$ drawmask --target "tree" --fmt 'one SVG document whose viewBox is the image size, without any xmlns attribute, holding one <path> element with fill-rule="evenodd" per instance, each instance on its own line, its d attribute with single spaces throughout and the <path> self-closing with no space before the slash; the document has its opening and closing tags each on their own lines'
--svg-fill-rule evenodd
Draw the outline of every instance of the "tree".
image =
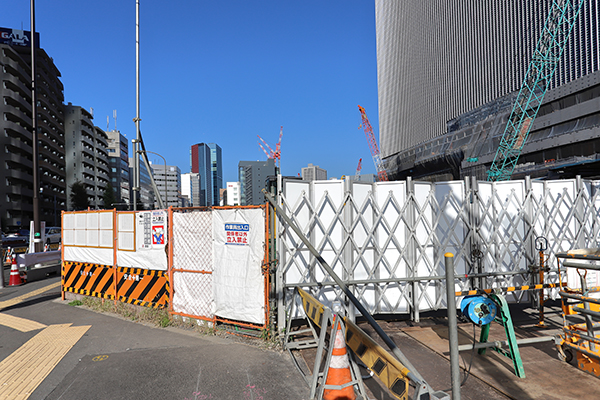
<svg viewBox="0 0 600 400">
<path fill-rule="evenodd" d="M 70 200 L 71 206 L 73 210 L 86 210 L 90 206 L 87 192 L 84 184 L 76 180 L 71 186 Z"/>
<path fill-rule="evenodd" d="M 115 203 L 118 203 L 115 193 L 114 189 L 110 182 L 108 182 L 105 188 L 103 196 L 103 205 L 105 209 L 110 209 L 115 208 Z"/>
</svg>

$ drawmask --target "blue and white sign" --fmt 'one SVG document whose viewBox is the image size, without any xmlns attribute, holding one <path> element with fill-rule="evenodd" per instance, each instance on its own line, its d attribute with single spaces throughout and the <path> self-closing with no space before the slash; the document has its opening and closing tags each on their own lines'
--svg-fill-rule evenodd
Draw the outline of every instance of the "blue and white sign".
<svg viewBox="0 0 600 400">
<path fill-rule="evenodd" d="M 247 246 L 249 243 L 249 237 L 250 225 L 243 223 L 225 223 L 224 225 L 226 236 L 226 245 L 243 245 Z"/>
</svg>

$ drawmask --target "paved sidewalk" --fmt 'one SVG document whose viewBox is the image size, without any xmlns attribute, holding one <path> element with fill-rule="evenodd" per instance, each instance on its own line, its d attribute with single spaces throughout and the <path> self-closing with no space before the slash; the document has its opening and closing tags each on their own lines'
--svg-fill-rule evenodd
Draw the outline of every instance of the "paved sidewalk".
<svg viewBox="0 0 600 400">
<path fill-rule="evenodd" d="M 125 320 L 116 316 L 101 314 L 79 307 L 74 307 L 61 300 L 59 288 L 55 287 L 50 290 L 17 304 L 12 304 L 0 311 L 5 314 L 48 326 L 71 323 L 73 327 L 91 326 L 28 398 L 33 400 L 151 399 L 201 400 L 206 399 L 308 399 L 308 387 L 296 370 L 286 353 L 263 349 L 239 342 L 235 337 L 222 337 L 204 336 L 174 328 L 157 328 Z M 23 332 L 0 324 L 0 361 L 4 360 L 37 335 L 41 330 Z M 60 280 L 56 277 L 22 286 L 0 289 L 0 302 L 10 300 L 47 285 L 54 284 Z"/>
</svg>

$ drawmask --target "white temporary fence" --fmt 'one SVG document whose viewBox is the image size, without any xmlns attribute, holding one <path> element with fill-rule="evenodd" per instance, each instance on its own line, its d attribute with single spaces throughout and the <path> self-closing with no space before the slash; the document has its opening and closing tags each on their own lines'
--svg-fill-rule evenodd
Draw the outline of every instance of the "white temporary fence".
<svg viewBox="0 0 600 400">
<path fill-rule="evenodd" d="M 402 181 L 369 184 L 347 180 L 312 181 L 284 180 L 278 201 L 289 217 L 299 226 L 311 243 L 371 313 L 411 313 L 413 320 L 419 320 L 419 312 L 445 308 L 444 253 L 453 252 L 455 262 L 456 290 L 516 286 L 531 283 L 535 279 L 529 268 L 537 264 L 536 238 L 544 237 L 550 246 L 545 252 L 550 267 L 556 269 L 555 254 L 574 248 L 599 247 L 600 183 L 585 180 L 481 182 L 469 179 L 437 183 Z M 276 276 L 277 287 L 281 294 L 278 299 L 278 328 L 285 327 L 286 313 L 280 310 L 289 311 L 293 286 L 309 288 L 313 295 L 326 304 L 336 300 L 345 300 L 343 294 L 290 228 L 279 222 L 277 232 L 278 266 Z M 525 301 L 529 299 L 527 292 L 510 292 L 509 301 Z M 543 283 L 557 283 L 557 272 L 550 272 Z M 577 279 L 569 275 L 569 284 L 576 287 Z M 354 315 L 354 309 L 348 305 L 349 314 Z"/>
<path fill-rule="evenodd" d="M 208 209 L 193 208 L 129 212 L 107 210 L 63 213 L 63 290 L 83 294 L 154 306 L 169 306 L 171 311 L 176 314 L 211 321 L 226 320 L 238 325 L 246 324 L 255 327 L 263 327 L 268 323 L 269 303 L 267 298 L 269 280 L 263 269 L 268 257 L 265 250 L 266 236 L 266 207 L 228 207 Z"/>
<path fill-rule="evenodd" d="M 117 212 L 111 210 L 79 212 L 64 212 L 62 220 L 62 244 L 64 249 L 63 260 L 119 267 L 127 267 L 167 271 L 167 257 L 165 253 L 167 225 L 167 210 L 161 210 L 130 212 Z"/>
<path fill-rule="evenodd" d="M 265 207 L 229 207 L 208 209 L 171 209 L 173 224 L 172 240 L 173 246 L 173 257 L 172 272 L 173 292 L 172 308 L 174 313 L 210 321 L 220 320 L 235 321 L 262 326 L 266 324 L 268 312 L 268 278 L 263 273 L 263 266 L 265 262 L 266 222 Z"/>
</svg>

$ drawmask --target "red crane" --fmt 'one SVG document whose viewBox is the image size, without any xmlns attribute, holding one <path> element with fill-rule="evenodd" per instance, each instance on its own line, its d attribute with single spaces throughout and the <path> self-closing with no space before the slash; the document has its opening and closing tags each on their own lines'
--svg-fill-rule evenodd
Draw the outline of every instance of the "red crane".
<svg viewBox="0 0 600 400">
<path fill-rule="evenodd" d="M 362 120 L 362 124 L 359 128 L 363 128 L 368 142 L 375 166 L 377 171 L 378 181 L 388 181 L 387 173 L 380 158 L 380 154 L 378 146 L 370 123 L 368 119 L 364 108 L 358 105 Z"/>
<path fill-rule="evenodd" d="M 358 178 L 360 175 L 362 168 L 362 158 L 360 158 L 359 161 L 356 171 L 355 177 Z"/>
<path fill-rule="evenodd" d="M 273 159 L 280 160 L 281 156 L 281 141 L 283 133 L 283 127 L 281 127 L 278 142 L 277 141 L 275 152 L 258 134 L 257 137 L 261 140 L 258 143 L 261 148 L 265 154 L 266 154 L 269 159 Z M 269 151 L 267 151 L 263 145 L 263 144 L 267 147 Z"/>
</svg>

